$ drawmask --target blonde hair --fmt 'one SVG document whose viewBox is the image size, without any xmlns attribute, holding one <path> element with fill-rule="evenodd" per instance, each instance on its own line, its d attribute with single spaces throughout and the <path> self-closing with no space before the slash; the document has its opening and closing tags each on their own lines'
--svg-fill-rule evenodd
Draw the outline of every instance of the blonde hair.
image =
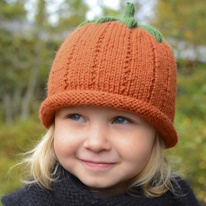
<svg viewBox="0 0 206 206">
<path fill-rule="evenodd" d="M 43 187 L 48 189 L 52 189 L 51 184 L 54 180 L 53 176 L 56 172 L 58 165 L 56 165 L 57 159 L 55 154 L 53 142 L 54 138 L 54 125 L 52 125 L 38 143 L 35 148 L 30 151 L 29 151 L 24 154 L 25 158 L 18 164 L 21 165 L 25 165 L 25 172 L 28 176 L 33 178 L 29 180 L 22 180 L 23 183 L 29 184 L 36 183 Z"/>
<path fill-rule="evenodd" d="M 145 195 L 149 197 L 155 197 L 159 196 L 163 194 L 169 190 L 175 193 L 172 186 L 172 181 L 176 182 L 175 179 L 172 175 L 170 167 L 167 161 L 164 156 L 164 143 L 162 139 L 159 135 L 156 135 L 150 159 L 146 166 L 136 177 L 132 179 L 130 186 L 128 189 L 128 193 L 135 194 L 135 187 L 140 185 Z M 58 168 L 58 162 L 57 158 L 55 154 L 53 142 L 54 138 L 54 125 L 52 125 L 33 150 L 30 151 L 24 154 L 26 156 L 20 164 L 25 164 L 27 169 L 28 176 L 34 178 L 29 180 L 23 181 L 24 183 L 29 184 L 36 183 L 43 187 L 48 189 L 52 189 L 51 184 L 54 180 L 55 182 L 54 175 Z"/>
<path fill-rule="evenodd" d="M 135 192 L 134 188 L 140 185 L 145 195 L 149 197 L 155 197 L 160 196 L 169 190 L 174 194 L 176 194 L 176 192 L 173 186 L 173 184 L 174 184 L 178 185 L 175 174 L 171 172 L 171 168 L 167 160 L 164 155 L 165 145 L 161 137 L 157 134 L 156 135 L 155 140 L 150 158 L 150 159 L 146 166 L 136 177 L 132 179 L 131 184 L 129 188 L 129 193 L 134 194 L 135 194 Z"/>
</svg>

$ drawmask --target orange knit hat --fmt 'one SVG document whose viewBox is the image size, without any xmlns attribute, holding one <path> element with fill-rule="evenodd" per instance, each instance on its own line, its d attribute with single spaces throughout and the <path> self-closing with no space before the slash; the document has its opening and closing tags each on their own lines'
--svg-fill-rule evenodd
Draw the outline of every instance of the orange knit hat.
<svg viewBox="0 0 206 206">
<path fill-rule="evenodd" d="M 46 128 L 50 127 L 54 120 L 55 111 L 66 106 L 83 105 L 106 106 L 135 113 L 147 120 L 150 124 L 154 126 L 164 140 L 165 144 L 167 148 L 172 147 L 177 143 L 177 134 L 173 124 L 175 109 L 176 85 L 176 63 L 170 46 L 164 41 L 161 33 L 155 28 L 148 26 L 139 25 L 134 17 L 134 5 L 128 2 L 122 19 L 118 19 L 110 17 L 101 18 L 94 21 L 83 23 L 71 34 L 67 37 L 57 53 L 50 72 L 48 83 L 48 96 L 42 103 L 40 110 L 40 117 L 43 124 Z"/>
</svg>

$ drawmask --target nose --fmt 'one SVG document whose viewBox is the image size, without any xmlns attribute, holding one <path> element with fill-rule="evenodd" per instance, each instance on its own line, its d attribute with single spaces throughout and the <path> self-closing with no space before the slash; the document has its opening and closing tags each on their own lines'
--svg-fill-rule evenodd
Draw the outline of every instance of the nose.
<svg viewBox="0 0 206 206">
<path fill-rule="evenodd" d="M 91 126 L 84 142 L 84 148 L 94 152 L 97 153 L 103 151 L 107 151 L 111 150 L 111 144 L 109 138 L 109 132 L 107 126 L 103 127 L 103 126 L 99 124 L 96 124 Z"/>
</svg>

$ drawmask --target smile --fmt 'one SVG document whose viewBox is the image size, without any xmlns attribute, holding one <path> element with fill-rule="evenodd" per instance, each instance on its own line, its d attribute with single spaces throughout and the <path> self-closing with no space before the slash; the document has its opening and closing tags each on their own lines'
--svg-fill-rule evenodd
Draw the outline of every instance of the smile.
<svg viewBox="0 0 206 206">
<path fill-rule="evenodd" d="M 115 164 L 116 163 L 102 162 L 96 162 L 88 160 L 81 160 L 81 161 L 86 168 L 94 170 L 103 170 L 108 169 L 114 166 Z"/>
</svg>

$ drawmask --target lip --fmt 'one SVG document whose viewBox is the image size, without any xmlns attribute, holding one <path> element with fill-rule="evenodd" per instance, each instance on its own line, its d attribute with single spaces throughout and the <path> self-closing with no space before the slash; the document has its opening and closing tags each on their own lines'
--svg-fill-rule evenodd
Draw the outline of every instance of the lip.
<svg viewBox="0 0 206 206">
<path fill-rule="evenodd" d="M 93 170 L 101 170 L 108 169 L 114 166 L 116 164 L 114 163 L 108 162 L 104 162 L 98 161 L 100 162 L 88 160 L 81 160 L 81 161 L 84 165 L 85 167 Z"/>
</svg>

